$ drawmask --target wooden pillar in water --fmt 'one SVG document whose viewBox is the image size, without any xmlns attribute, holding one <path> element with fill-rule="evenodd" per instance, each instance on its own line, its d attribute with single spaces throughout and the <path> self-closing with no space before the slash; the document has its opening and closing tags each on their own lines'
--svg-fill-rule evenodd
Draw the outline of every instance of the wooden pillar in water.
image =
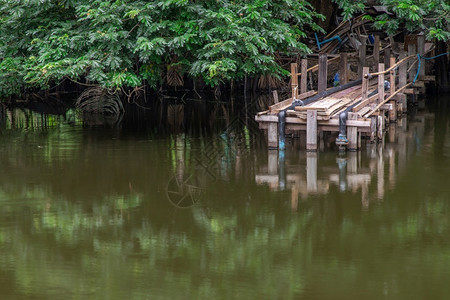
<svg viewBox="0 0 450 300">
<path fill-rule="evenodd" d="M 310 192 L 316 192 L 317 190 L 317 153 L 311 152 L 310 152 L 306 154 L 306 160 L 307 168 L 306 166 L 307 176 L 307 191 Z"/>
<path fill-rule="evenodd" d="M 379 115 L 377 118 L 377 136 L 378 140 L 383 141 L 384 125 L 384 117 L 383 115 Z"/>
<path fill-rule="evenodd" d="M 326 91 L 327 87 L 327 55 L 325 54 L 319 54 L 318 79 L 318 94 L 320 94 L 325 91 Z"/>
<path fill-rule="evenodd" d="M 404 63 L 398 67 L 399 71 L 399 88 L 400 88 L 406 85 L 407 81 L 407 65 L 408 64 Z M 399 103 L 401 103 L 402 108 L 402 112 L 405 113 L 407 112 L 407 99 L 406 94 L 402 93 L 398 93 L 397 95 L 397 99 Z M 399 55 L 399 61 L 405 58 L 407 54 L 403 51 L 401 51 Z"/>
<path fill-rule="evenodd" d="M 341 52 L 340 55 L 340 78 L 340 85 L 342 85 L 348 83 L 348 54 L 343 52 Z"/>
<path fill-rule="evenodd" d="M 377 102 L 378 104 L 384 101 L 385 97 L 384 86 L 384 78 L 385 78 L 384 74 L 380 74 L 379 76 L 378 74 L 378 98 Z M 385 68 L 384 67 L 384 63 L 380 63 L 379 65 L 378 63 L 378 72 L 384 72 Z"/>
<path fill-rule="evenodd" d="M 369 79 L 364 75 L 369 74 L 369 67 L 364 67 L 362 70 L 362 100 L 363 100 L 367 99 L 368 95 L 368 91 Z"/>
<path fill-rule="evenodd" d="M 306 93 L 307 91 L 307 59 L 302 59 L 301 62 L 301 70 L 300 89 L 300 94 Z"/>
<path fill-rule="evenodd" d="M 298 68 L 297 63 L 291 63 L 291 88 L 292 94 L 291 92 L 292 98 L 296 99 L 298 96 Z"/>
<path fill-rule="evenodd" d="M 307 141 L 306 148 L 307 151 L 316 151 L 317 149 L 317 111 L 315 110 L 308 110 L 307 113 L 307 130 L 306 137 Z"/>
<path fill-rule="evenodd" d="M 268 148 L 271 149 L 277 149 L 278 147 L 278 124 L 273 122 L 270 122 L 268 125 Z"/>
<path fill-rule="evenodd" d="M 416 73 L 416 67 L 418 66 L 414 66 L 414 63 L 418 63 L 413 59 L 410 59 L 409 62 L 408 66 L 409 70 L 408 75 L 409 81 L 412 82 Z M 416 46 L 413 44 L 409 44 L 408 47 L 408 56 L 417 54 L 416 53 Z"/>
<path fill-rule="evenodd" d="M 391 122 L 395 122 L 397 118 L 397 101 L 394 99 L 393 99 L 388 102 L 393 106 L 389 112 L 389 121 Z M 396 90 L 395 81 L 396 73 L 395 68 L 390 71 L 390 94 L 392 95 L 395 91 Z M 390 59 L 390 65 L 395 65 L 395 57 L 392 56 Z"/>
<path fill-rule="evenodd" d="M 356 151 L 358 147 L 358 138 L 357 127 L 353 126 L 348 126 L 347 128 L 347 132 L 348 144 L 347 149 L 350 151 Z M 349 120 L 357 120 L 358 116 L 356 113 L 353 113 L 349 112 L 347 118 Z"/>
</svg>

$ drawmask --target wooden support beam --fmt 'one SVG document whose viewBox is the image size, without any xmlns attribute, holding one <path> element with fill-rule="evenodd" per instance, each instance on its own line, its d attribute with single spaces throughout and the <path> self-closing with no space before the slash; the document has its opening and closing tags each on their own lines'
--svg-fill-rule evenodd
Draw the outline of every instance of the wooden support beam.
<svg viewBox="0 0 450 300">
<path fill-rule="evenodd" d="M 308 110 L 307 115 L 307 141 L 306 150 L 309 151 L 316 151 L 317 149 L 317 111 L 315 110 Z"/>
<path fill-rule="evenodd" d="M 412 67 L 415 62 L 415 60 L 410 60 L 408 64 L 409 71 L 408 74 L 409 81 L 411 81 L 412 82 L 416 73 L 416 67 Z M 413 44 L 408 44 L 408 56 L 416 55 L 416 46 Z"/>
<path fill-rule="evenodd" d="M 370 141 L 371 143 L 375 142 L 377 129 L 377 117 L 371 117 L 370 134 Z"/>
<path fill-rule="evenodd" d="M 424 56 L 425 54 L 425 37 L 423 33 L 422 33 L 417 36 L 417 51 L 419 55 Z M 423 59 L 421 59 L 421 67 L 419 71 L 419 79 L 420 79 L 425 76 L 425 60 Z"/>
<path fill-rule="evenodd" d="M 297 98 L 298 94 L 298 79 L 297 72 L 298 74 L 297 68 L 298 70 L 297 63 L 291 63 L 291 97 L 295 99 Z"/>
<path fill-rule="evenodd" d="M 273 122 L 268 124 L 268 148 L 271 149 L 277 149 L 278 147 L 278 124 Z"/>
<path fill-rule="evenodd" d="M 395 91 L 395 87 L 396 79 L 395 81 L 396 75 L 396 70 L 394 69 L 393 68 L 390 72 L 390 92 L 392 95 Z M 396 57 L 392 56 L 390 58 L 390 63 L 391 65 L 395 65 L 395 58 Z"/>
<path fill-rule="evenodd" d="M 389 111 L 389 122 L 392 123 L 396 122 L 397 118 L 397 104 L 396 100 L 393 99 L 389 101 L 389 105 L 390 103 L 392 106 L 392 107 Z"/>
<path fill-rule="evenodd" d="M 271 93 L 273 93 L 273 103 L 276 104 L 280 101 L 279 100 L 277 90 L 275 90 Z"/>
<path fill-rule="evenodd" d="M 308 63 L 307 59 L 302 59 L 301 62 L 301 74 L 303 74 L 300 78 L 300 94 L 306 93 L 307 91 L 307 63 Z"/>
<path fill-rule="evenodd" d="M 347 148 L 350 151 L 356 151 L 358 147 L 358 137 L 357 128 L 355 127 L 347 127 L 347 133 L 348 143 L 349 141 Z M 358 118 L 358 114 L 349 112 L 347 118 L 349 120 L 357 120 Z"/>
<path fill-rule="evenodd" d="M 367 66 L 366 65 L 366 38 L 362 38 L 362 44 L 359 49 L 359 60 L 358 71 L 358 75 L 359 79 L 362 75 L 363 73 L 363 67 Z"/>
<path fill-rule="evenodd" d="M 342 52 L 340 54 L 340 85 L 342 85 L 348 83 L 348 55 L 349 54 Z"/>
<path fill-rule="evenodd" d="M 318 93 L 320 94 L 325 91 L 326 91 L 327 87 L 327 55 L 325 54 L 320 54 L 319 57 L 319 61 L 318 80 Z"/>
<path fill-rule="evenodd" d="M 384 63 L 380 63 L 378 66 L 378 72 L 382 73 L 379 75 L 378 76 L 378 99 L 377 103 L 380 103 L 384 101 L 385 92 L 384 91 L 384 73 L 381 72 L 384 72 Z"/>
<path fill-rule="evenodd" d="M 368 93 L 369 79 L 364 75 L 369 73 L 369 69 L 368 67 L 364 67 L 362 73 L 362 100 L 363 100 L 367 99 L 368 95 Z"/>
</svg>

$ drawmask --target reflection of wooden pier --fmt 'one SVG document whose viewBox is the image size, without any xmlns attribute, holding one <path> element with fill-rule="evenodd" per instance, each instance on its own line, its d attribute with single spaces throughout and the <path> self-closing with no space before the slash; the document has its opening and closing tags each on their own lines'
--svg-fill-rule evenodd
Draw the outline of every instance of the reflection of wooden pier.
<svg viewBox="0 0 450 300">
<path fill-rule="evenodd" d="M 300 154 L 300 162 L 293 162 L 289 159 L 280 158 L 278 150 L 268 150 L 267 167 L 262 167 L 255 176 L 256 184 L 267 185 L 271 191 L 291 190 L 291 204 L 293 209 L 297 209 L 299 198 L 306 199 L 312 195 L 327 195 L 333 186 L 342 191 L 349 191 L 355 194 L 361 192 L 361 202 L 363 207 L 369 206 L 370 199 L 383 200 L 387 188 L 392 188 L 397 179 L 399 173 L 406 168 L 408 157 L 415 154 L 423 138 L 433 138 L 426 135 L 425 130 L 426 120 L 432 120 L 432 115 L 422 114 L 414 119 L 411 123 L 407 124 L 407 119 L 403 118 L 399 123 L 396 131 L 389 131 L 389 140 L 384 143 L 368 145 L 364 152 L 348 152 L 345 156 L 336 158 L 335 163 L 330 166 L 319 163 L 321 154 L 314 152 L 304 152 Z"/>
<path fill-rule="evenodd" d="M 408 52 L 402 51 L 396 56 L 391 56 L 392 51 L 386 51 L 384 60 L 388 64 L 378 63 L 380 59 L 379 46 L 379 38 L 375 39 L 372 71 L 367 65 L 367 60 L 359 60 L 358 73 L 360 80 L 349 82 L 349 66 L 348 62 L 350 57 L 366 57 L 366 47 L 361 47 L 358 55 L 342 53 L 329 59 L 326 54 L 319 54 L 319 64 L 309 68 L 307 59 L 302 59 L 299 73 L 297 63 L 291 64 L 291 77 L 292 97 L 270 106 L 268 110 L 258 113 L 255 118 L 261 129 L 267 130 L 268 147 L 272 149 L 283 148 L 285 132 L 299 131 L 306 132 L 306 150 L 315 151 L 318 147 L 318 140 L 322 132 L 340 132 L 336 143 L 341 146 L 345 146 L 350 150 L 360 149 L 361 137 L 366 137 L 372 141 L 382 140 L 388 123 L 397 122 L 397 117 L 406 111 L 407 101 L 407 94 L 414 94 L 424 91 L 424 82 L 434 80 L 433 76 L 425 76 L 424 59 L 421 63 L 422 67 L 418 69 L 418 54 L 422 56 L 431 50 L 433 44 L 425 44 L 424 35 L 418 35 L 416 44 L 409 45 Z M 339 62 L 339 87 L 327 88 L 328 76 L 327 71 L 330 64 Z M 314 71 L 318 72 L 317 91 L 307 91 L 307 79 Z"/>
</svg>

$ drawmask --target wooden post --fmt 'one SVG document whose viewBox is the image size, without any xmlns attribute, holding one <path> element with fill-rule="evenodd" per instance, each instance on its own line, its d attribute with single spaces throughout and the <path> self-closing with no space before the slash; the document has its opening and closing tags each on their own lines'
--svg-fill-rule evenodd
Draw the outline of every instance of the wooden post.
<svg viewBox="0 0 450 300">
<path fill-rule="evenodd" d="M 368 91 L 369 79 L 364 76 L 369 73 L 369 67 L 364 67 L 362 73 L 362 100 L 363 100 L 367 99 L 368 95 Z"/>
<path fill-rule="evenodd" d="M 384 122 L 384 117 L 383 115 L 379 115 L 377 118 L 377 138 L 381 141 L 383 140 Z"/>
<path fill-rule="evenodd" d="M 340 55 L 340 85 L 342 85 L 348 83 L 348 54 L 343 52 L 341 52 Z"/>
<path fill-rule="evenodd" d="M 268 145 L 269 149 L 277 149 L 278 147 L 278 124 L 276 123 L 272 122 L 268 124 Z"/>
<path fill-rule="evenodd" d="M 273 103 L 275 104 L 279 102 L 279 100 L 277 90 L 274 90 L 273 93 Z"/>
<path fill-rule="evenodd" d="M 316 192 L 317 190 L 317 153 L 314 153 L 310 152 L 306 154 L 306 161 L 307 167 L 306 165 L 307 173 L 307 191 L 310 192 Z"/>
<path fill-rule="evenodd" d="M 347 148 L 350 151 L 356 151 L 358 147 L 358 143 L 357 138 L 358 138 L 357 133 L 357 127 L 353 126 L 348 126 L 347 129 L 347 133 L 348 143 L 349 141 Z M 349 120 L 357 120 L 358 116 L 358 114 L 349 112 L 347 118 Z"/>
<path fill-rule="evenodd" d="M 397 118 L 397 101 L 394 99 L 388 102 L 393 106 L 389 112 L 389 121 L 391 122 L 395 122 Z M 395 84 L 395 80 L 396 74 L 395 69 L 392 69 L 390 72 L 390 90 L 391 96 L 395 91 L 396 89 Z M 395 65 L 395 57 L 393 56 L 391 57 L 390 58 L 390 65 Z"/>
<path fill-rule="evenodd" d="M 374 69 L 377 67 L 380 62 L 380 57 L 379 59 L 380 53 L 380 37 L 379 35 L 375 35 L 374 43 L 373 48 L 374 67 Z"/>
<path fill-rule="evenodd" d="M 302 59 L 301 62 L 301 75 L 300 90 L 300 94 L 303 94 L 307 92 L 307 59 Z"/>
<path fill-rule="evenodd" d="M 425 37 L 423 33 L 422 33 L 417 36 L 417 51 L 419 55 L 423 56 L 425 52 Z M 419 78 L 422 79 L 425 75 L 425 60 L 423 59 L 421 59 L 421 67 L 419 71 Z"/>
<path fill-rule="evenodd" d="M 307 130 L 306 137 L 307 141 L 306 150 L 309 151 L 316 151 L 317 149 L 317 111 L 315 110 L 308 110 L 307 113 Z"/>
<path fill-rule="evenodd" d="M 412 82 L 416 73 L 416 66 L 412 66 L 415 62 L 415 60 L 411 59 L 408 64 L 409 71 L 408 76 L 410 82 Z M 408 56 L 417 54 L 416 53 L 416 49 L 414 44 L 409 44 L 408 47 Z"/>
<path fill-rule="evenodd" d="M 319 54 L 319 60 L 318 79 L 318 94 L 320 94 L 325 91 L 326 91 L 327 87 L 327 55 L 325 54 Z"/>
<path fill-rule="evenodd" d="M 359 60 L 358 73 L 358 77 L 361 77 L 363 73 L 363 66 L 364 68 L 367 64 L 366 63 L 366 38 L 363 38 L 362 40 L 362 44 L 359 49 Z"/>
<path fill-rule="evenodd" d="M 405 63 L 399 66 L 399 87 L 402 87 L 406 85 L 407 81 L 407 64 Z M 402 112 L 405 113 L 407 112 L 407 98 L 405 94 L 400 92 L 397 96 L 398 102 L 401 103 L 402 108 Z M 399 55 L 399 60 L 405 59 L 406 55 L 405 51 L 401 51 Z"/>
<path fill-rule="evenodd" d="M 396 75 L 395 68 L 390 71 L 390 92 L 392 95 L 395 91 L 396 90 L 395 85 L 395 79 Z M 394 56 L 391 56 L 390 59 L 390 65 L 395 65 L 395 62 L 396 60 Z"/>
<path fill-rule="evenodd" d="M 384 84 L 384 74 L 380 74 L 379 76 L 378 74 L 378 98 L 377 103 L 381 103 L 385 99 Z M 382 72 L 385 70 L 384 65 L 385 64 L 381 63 L 379 64 L 378 65 L 378 72 Z"/>
<path fill-rule="evenodd" d="M 371 143 L 375 142 L 376 138 L 377 128 L 377 118 L 378 117 L 375 116 L 371 117 L 370 134 L 370 141 Z"/>
<path fill-rule="evenodd" d="M 386 48 L 385 50 L 384 48 L 384 59 L 385 67 L 388 68 L 393 64 L 390 64 L 391 50 L 390 48 Z"/>
<path fill-rule="evenodd" d="M 297 63 L 291 63 L 291 86 L 292 94 L 291 94 L 293 99 L 296 99 L 298 95 L 298 70 Z"/>
</svg>

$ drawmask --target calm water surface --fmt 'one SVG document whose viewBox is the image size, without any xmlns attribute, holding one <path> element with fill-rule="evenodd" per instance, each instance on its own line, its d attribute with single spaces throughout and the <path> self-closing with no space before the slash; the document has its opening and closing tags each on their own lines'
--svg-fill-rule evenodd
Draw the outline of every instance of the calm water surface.
<svg viewBox="0 0 450 300">
<path fill-rule="evenodd" d="M 134 133 L 127 129 L 87 127 L 61 116 L 33 114 L 25 110 L 2 111 L 0 134 L 0 299 L 7 299 L 379 299 L 444 299 L 450 294 L 450 108 L 442 102 L 428 111 L 421 111 L 402 120 L 396 129 L 391 128 L 384 144 L 368 145 L 360 152 L 341 155 L 330 149 L 311 154 L 297 148 L 303 145 L 295 139 L 283 155 L 265 150 L 263 138 L 250 119 L 234 118 L 217 113 L 219 126 L 193 132 L 162 134 L 147 131 Z"/>
</svg>

